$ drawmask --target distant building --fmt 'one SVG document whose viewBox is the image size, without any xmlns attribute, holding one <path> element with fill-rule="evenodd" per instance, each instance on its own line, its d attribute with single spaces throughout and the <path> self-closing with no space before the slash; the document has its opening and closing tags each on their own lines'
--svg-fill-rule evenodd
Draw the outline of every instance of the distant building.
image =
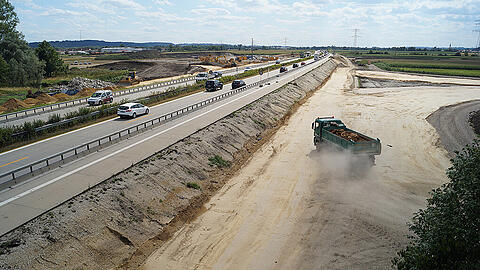
<svg viewBox="0 0 480 270">
<path fill-rule="evenodd" d="M 68 51 L 67 54 L 72 55 L 87 54 L 89 53 L 85 51 L 81 51 L 81 50 L 79 51 Z"/>
<path fill-rule="evenodd" d="M 101 51 L 103 53 L 127 53 L 141 51 L 145 49 L 141 48 L 125 47 L 108 47 L 106 48 L 102 48 Z"/>
</svg>

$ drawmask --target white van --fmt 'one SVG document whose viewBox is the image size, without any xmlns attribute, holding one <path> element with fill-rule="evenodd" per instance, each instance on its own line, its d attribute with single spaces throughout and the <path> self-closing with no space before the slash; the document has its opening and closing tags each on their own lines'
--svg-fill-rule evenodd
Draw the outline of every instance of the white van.
<svg viewBox="0 0 480 270">
<path fill-rule="evenodd" d="M 89 105 L 93 106 L 94 105 L 100 105 L 113 102 L 113 94 L 111 90 L 99 90 L 101 91 L 96 91 L 87 101 Z"/>
</svg>

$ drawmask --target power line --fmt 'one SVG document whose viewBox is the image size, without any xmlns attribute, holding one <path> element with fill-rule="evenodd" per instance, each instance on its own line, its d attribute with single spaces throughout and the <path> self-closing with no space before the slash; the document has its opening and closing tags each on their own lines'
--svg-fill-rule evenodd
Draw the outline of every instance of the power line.
<svg viewBox="0 0 480 270">
<path fill-rule="evenodd" d="M 353 28 L 354 34 L 354 40 L 353 47 L 357 47 L 357 43 L 358 39 L 360 36 L 359 37 L 358 32 L 361 30 L 356 28 L 354 30 Z"/>
<path fill-rule="evenodd" d="M 252 45 L 251 46 L 251 51 L 252 59 L 253 61 L 253 57 L 254 53 L 253 54 L 254 46 L 254 40 L 255 39 L 251 38 Z"/>
<path fill-rule="evenodd" d="M 477 49 L 480 49 L 480 20 L 475 20 L 475 27 L 476 29 L 472 31 L 474 32 L 478 32 L 478 36 L 476 46 Z"/>
</svg>

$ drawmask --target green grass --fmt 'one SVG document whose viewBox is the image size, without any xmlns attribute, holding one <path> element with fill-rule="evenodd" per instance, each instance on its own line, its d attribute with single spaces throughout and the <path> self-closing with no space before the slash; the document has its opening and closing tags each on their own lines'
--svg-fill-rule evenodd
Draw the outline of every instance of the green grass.
<svg viewBox="0 0 480 270">
<path fill-rule="evenodd" d="M 209 165 L 212 166 L 217 166 L 217 168 L 221 168 L 230 167 L 232 162 L 224 160 L 221 156 L 217 155 L 214 156 L 209 158 Z"/>
<path fill-rule="evenodd" d="M 384 51 L 380 53 L 367 53 L 370 51 L 352 51 L 339 51 L 339 53 L 349 57 L 354 57 L 358 65 L 363 66 L 371 63 L 382 69 L 390 71 L 396 71 L 429 74 L 455 76 L 480 77 L 480 57 L 473 55 L 466 56 L 462 53 L 459 57 L 458 52 L 450 51 Z"/>
<path fill-rule="evenodd" d="M 381 60 L 385 63 L 391 67 L 406 68 L 414 68 L 437 69 L 453 69 L 476 70 L 480 70 L 480 59 L 476 65 L 474 62 L 461 60 L 454 60 L 432 61 L 403 60 Z M 366 61 L 365 59 L 361 61 Z"/>
<path fill-rule="evenodd" d="M 8 100 L 12 98 L 16 98 L 20 100 L 26 99 L 25 98 L 29 90 L 35 91 L 35 88 L 27 87 L 3 87 L 1 88 L 0 89 L 0 104 L 2 104 Z"/>
<path fill-rule="evenodd" d="M 419 68 L 399 67 L 392 67 L 388 70 L 394 71 L 409 72 L 415 73 L 432 74 L 440 75 L 455 76 L 478 77 L 480 77 L 480 70 L 476 70 L 456 69 L 452 69 L 430 68 Z"/>
<path fill-rule="evenodd" d="M 255 55 L 272 55 L 291 54 L 297 54 L 302 53 L 309 50 L 280 50 L 282 49 L 276 50 L 263 50 L 259 49 L 261 50 L 254 50 L 253 53 Z M 251 55 L 253 51 L 249 50 L 228 50 L 226 51 L 234 54 Z"/>
<path fill-rule="evenodd" d="M 377 62 L 372 61 L 374 65 L 382 69 L 390 71 L 410 72 L 414 73 L 431 74 L 453 76 L 480 77 L 480 65 L 466 64 L 459 62 L 435 62 L 431 61 L 427 62 L 421 61 L 396 61 L 382 60 Z M 359 64 L 363 64 L 365 60 L 362 60 Z"/>
<path fill-rule="evenodd" d="M 60 75 L 42 80 L 42 85 L 47 87 L 53 85 L 60 83 L 65 83 L 76 77 L 84 77 L 84 78 L 100 80 L 116 83 L 128 74 L 128 71 L 120 70 L 113 70 L 93 68 L 85 68 L 81 69 L 77 68 L 72 68 L 65 74 L 60 74 Z"/>
<path fill-rule="evenodd" d="M 195 189 L 197 190 L 201 190 L 201 188 L 197 183 L 193 182 L 188 182 L 186 186 L 189 188 Z"/>
</svg>

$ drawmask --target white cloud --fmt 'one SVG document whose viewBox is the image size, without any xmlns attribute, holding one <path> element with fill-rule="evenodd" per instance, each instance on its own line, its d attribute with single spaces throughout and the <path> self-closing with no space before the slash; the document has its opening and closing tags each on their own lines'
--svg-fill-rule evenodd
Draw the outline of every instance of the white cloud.
<svg viewBox="0 0 480 270">
<path fill-rule="evenodd" d="M 171 6 L 173 5 L 170 1 L 166 0 L 157 0 L 154 2 L 158 5 L 165 6 Z"/>
</svg>

